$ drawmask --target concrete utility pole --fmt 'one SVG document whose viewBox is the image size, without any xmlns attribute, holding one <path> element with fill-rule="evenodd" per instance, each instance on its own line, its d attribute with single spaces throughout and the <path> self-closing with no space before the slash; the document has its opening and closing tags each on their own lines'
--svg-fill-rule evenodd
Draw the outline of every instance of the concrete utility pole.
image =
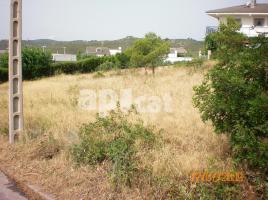
<svg viewBox="0 0 268 200">
<path fill-rule="evenodd" d="M 9 51 L 9 143 L 13 144 L 17 135 L 23 131 L 23 103 L 22 80 L 22 62 L 21 51 L 22 29 L 22 0 L 10 0 L 10 28 Z"/>
<path fill-rule="evenodd" d="M 46 46 L 42 46 L 43 52 L 45 52 Z"/>
</svg>

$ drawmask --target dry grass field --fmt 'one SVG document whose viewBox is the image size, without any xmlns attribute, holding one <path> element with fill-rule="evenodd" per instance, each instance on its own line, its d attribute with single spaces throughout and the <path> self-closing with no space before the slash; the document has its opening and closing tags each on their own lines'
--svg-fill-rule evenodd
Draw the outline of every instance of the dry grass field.
<svg viewBox="0 0 268 200">
<path fill-rule="evenodd" d="M 207 63 L 202 68 L 184 67 L 175 68 L 171 67 L 158 68 L 155 76 L 144 73 L 144 69 L 134 70 L 127 70 L 119 72 L 106 72 L 104 77 L 98 77 L 94 74 L 63 75 L 34 81 L 24 81 L 24 99 L 25 133 L 18 144 L 14 146 L 8 145 L 6 136 L 8 120 L 8 98 L 7 91 L 8 87 L 6 83 L 0 85 L 0 128 L 1 133 L 0 146 L 0 166 L 24 182 L 40 186 L 45 191 L 54 195 L 59 199 L 150 199 L 149 191 L 146 191 L 146 185 L 141 189 L 131 189 L 127 188 L 119 192 L 113 189 L 106 175 L 105 165 L 96 167 L 77 167 L 72 164 L 68 155 L 68 147 L 78 139 L 77 134 L 81 125 L 95 120 L 96 111 L 84 111 L 77 106 L 80 89 L 113 89 L 119 93 L 121 89 L 132 88 L 134 98 L 142 95 L 155 96 L 162 96 L 168 93 L 172 98 L 172 106 L 173 112 L 169 113 L 162 111 L 158 113 L 141 113 L 140 117 L 149 125 L 153 125 L 158 129 L 163 129 L 162 134 L 164 143 L 163 147 L 153 152 L 151 157 L 143 161 L 151 165 L 155 176 L 168 177 L 188 177 L 190 172 L 204 170 L 210 165 L 225 171 L 232 168 L 227 137 L 215 134 L 211 124 L 201 122 L 199 111 L 192 106 L 193 86 L 200 84 L 207 70 L 214 63 Z M 59 142 L 62 149 L 58 155 L 49 160 L 37 158 L 38 149 L 41 143 L 49 139 L 50 135 L 54 136 Z"/>
</svg>

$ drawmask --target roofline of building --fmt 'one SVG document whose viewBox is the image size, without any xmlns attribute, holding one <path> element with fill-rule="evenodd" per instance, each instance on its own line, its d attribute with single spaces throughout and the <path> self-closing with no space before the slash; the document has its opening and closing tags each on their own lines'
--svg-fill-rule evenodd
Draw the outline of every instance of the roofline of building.
<svg viewBox="0 0 268 200">
<path fill-rule="evenodd" d="M 246 15 L 250 16 L 259 15 L 268 15 L 268 13 L 238 13 L 240 12 L 232 13 L 222 13 L 218 12 L 220 13 L 210 12 L 206 12 L 207 14 L 212 16 L 215 15 L 213 16 L 228 15 Z"/>
</svg>

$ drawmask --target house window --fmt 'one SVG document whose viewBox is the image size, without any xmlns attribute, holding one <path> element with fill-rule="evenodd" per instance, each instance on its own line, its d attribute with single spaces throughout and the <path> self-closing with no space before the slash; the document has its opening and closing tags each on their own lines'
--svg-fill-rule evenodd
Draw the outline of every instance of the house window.
<svg viewBox="0 0 268 200">
<path fill-rule="evenodd" d="M 254 21 L 254 26 L 264 26 L 265 22 L 265 19 L 263 18 L 255 18 Z"/>
</svg>

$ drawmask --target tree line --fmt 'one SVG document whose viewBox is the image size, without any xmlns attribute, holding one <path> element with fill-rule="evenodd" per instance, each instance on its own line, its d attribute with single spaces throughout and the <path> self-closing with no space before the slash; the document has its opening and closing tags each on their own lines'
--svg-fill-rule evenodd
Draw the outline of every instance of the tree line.
<svg viewBox="0 0 268 200">
<path fill-rule="evenodd" d="M 122 69 L 136 67 L 145 67 L 152 68 L 153 72 L 156 66 L 163 64 L 164 60 L 169 52 L 170 45 L 168 41 L 163 40 L 158 36 L 154 33 L 147 33 L 144 38 L 138 40 L 122 54 L 118 54 L 114 56 L 97 57 L 95 56 L 82 56 L 81 59 L 76 62 L 65 62 L 53 63 L 52 59 L 52 55 L 50 51 L 44 51 L 39 48 L 32 48 L 28 47 L 22 49 L 22 62 L 23 80 L 30 80 L 50 76 L 61 73 L 71 74 L 76 73 L 86 73 L 93 72 L 97 70 L 107 70 L 120 68 Z M 8 55 L 7 53 L 0 56 L 0 82 L 8 81 Z"/>
</svg>

